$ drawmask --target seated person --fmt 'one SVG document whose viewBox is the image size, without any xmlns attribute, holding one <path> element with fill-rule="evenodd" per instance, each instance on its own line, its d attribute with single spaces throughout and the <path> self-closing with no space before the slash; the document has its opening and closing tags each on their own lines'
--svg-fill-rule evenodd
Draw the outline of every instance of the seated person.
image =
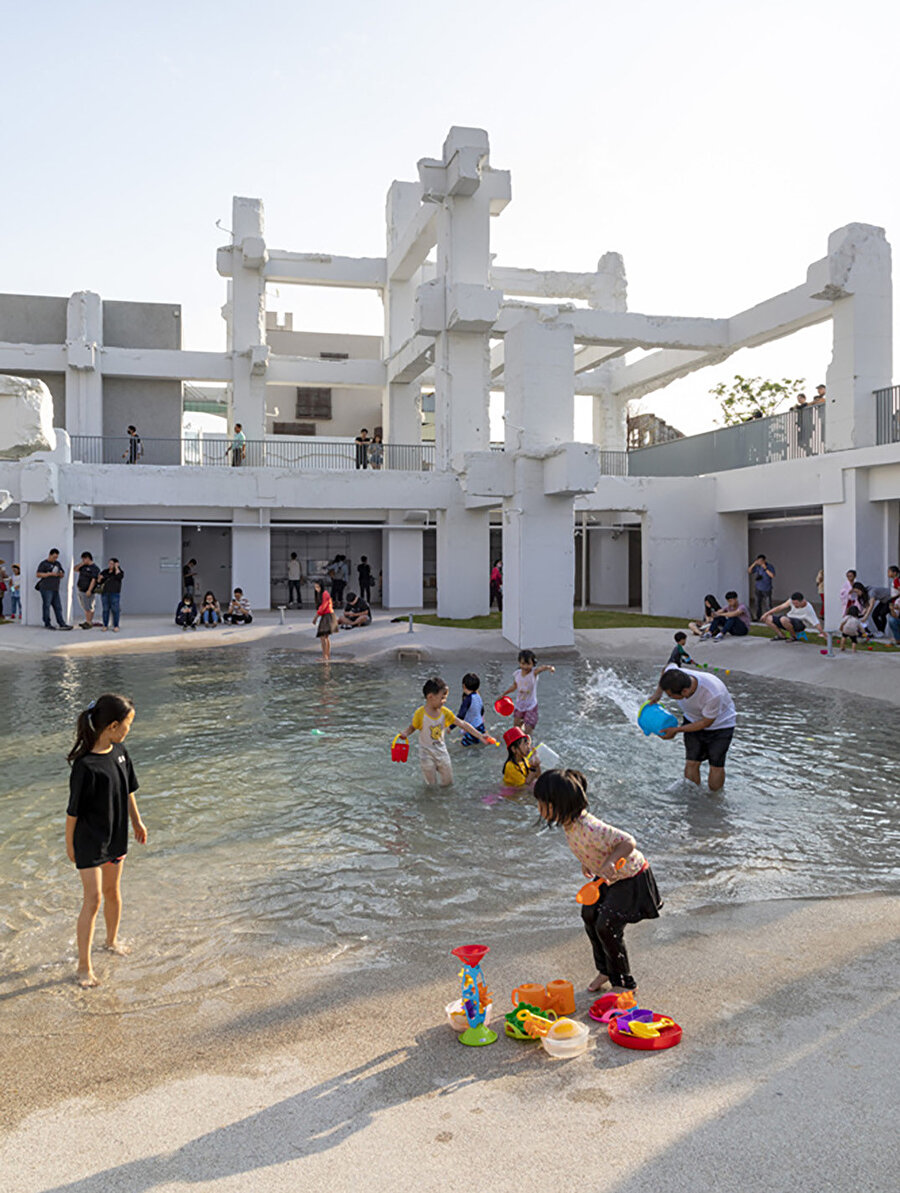
<svg viewBox="0 0 900 1193">
<path fill-rule="evenodd" d="M 891 644 L 894 646 L 900 646 L 900 597 L 896 597 L 891 603 L 888 619 L 888 626 L 891 636 Z"/>
<path fill-rule="evenodd" d="M 738 595 L 736 591 L 726 592 L 726 606 L 717 610 L 707 633 L 703 635 L 704 638 L 712 636 L 715 641 L 721 641 L 726 634 L 737 636 L 744 636 L 748 634 L 751 621 L 751 617 L 746 605 L 738 601 Z"/>
<path fill-rule="evenodd" d="M 221 623 L 222 619 L 221 608 L 214 594 L 209 590 L 204 596 L 203 602 L 200 609 L 200 623 L 212 626 Z"/>
<path fill-rule="evenodd" d="M 175 623 L 180 626 L 186 631 L 188 627 L 196 629 L 197 609 L 194 603 L 192 592 L 187 592 L 184 596 L 176 609 L 175 618 Z"/>
<path fill-rule="evenodd" d="M 695 621 L 690 621 L 688 627 L 695 636 L 700 636 L 709 629 L 712 620 L 719 606 L 718 598 L 713 594 L 707 594 L 704 598 L 704 610 L 703 617 Z"/>
<path fill-rule="evenodd" d="M 860 610 L 854 605 L 850 605 L 840 624 L 841 648 L 842 653 L 846 648 L 847 641 L 851 642 L 851 650 L 855 653 L 859 639 L 863 634 L 862 624 L 860 620 Z"/>
<path fill-rule="evenodd" d="M 797 635 L 810 629 L 814 629 L 823 637 L 824 630 L 815 609 L 805 598 L 802 592 L 795 591 L 789 600 L 778 605 L 766 613 L 763 619 L 764 623 L 775 630 L 773 641 L 797 641 Z"/>
<path fill-rule="evenodd" d="M 347 601 L 345 605 L 343 614 L 338 618 L 338 625 L 342 628 L 353 628 L 371 623 L 371 613 L 370 606 L 362 597 L 350 591 L 347 595 Z"/>
<path fill-rule="evenodd" d="M 233 624 L 250 624 L 252 620 L 252 613 L 248 602 L 244 597 L 242 588 L 234 588 L 233 597 L 224 616 L 224 621 Z"/>
</svg>

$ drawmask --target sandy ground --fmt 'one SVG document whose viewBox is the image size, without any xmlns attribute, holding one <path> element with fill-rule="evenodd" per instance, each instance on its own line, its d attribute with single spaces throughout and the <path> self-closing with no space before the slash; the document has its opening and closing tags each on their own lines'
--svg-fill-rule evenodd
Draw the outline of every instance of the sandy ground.
<svg viewBox="0 0 900 1193">
<path fill-rule="evenodd" d="M 90 993 L 73 987 L 63 963 L 23 973 L 0 973 L 0 1188 L 5 1193 L 174 1193 L 191 1188 L 251 1193 L 301 1189 L 442 1191 L 481 1185 L 497 1193 L 560 1189 L 683 1191 L 896 1190 L 896 1111 L 900 1065 L 897 1023 L 900 897 L 864 893 L 852 899 L 783 901 L 673 913 L 628 930 L 643 1005 L 672 1015 L 685 1029 L 681 1046 L 661 1054 L 644 1054 L 617 1048 L 595 1026 L 589 1053 L 572 1061 L 552 1060 L 537 1046 L 501 1038 L 489 1048 L 463 1048 L 443 1019 L 443 1005 L 457 996 L 457 963 L 448 950 L 466 940 L 438 941 L 398 969 L 357 971 L 283 951 L 205 991 L 151 1005 L 129 996 L 128 959 L 98 958 L 103 987 Z M 0 645 L 8 661 L 35 651 L 87 652 L 183 649 L 300 635 L 311 655 L 319 651 L 308 620 L 279 625 L 277 613 L 244 628 L 182 634 L 158 619 L 132 619 L 120 635 L 0 627 Z M 753 639 L 697 649 L 711 665 L 837 687 L 897 703 L 891 655 L 825 659 L 815 645 L 787 647 Z M 570 976 L 579 988 L 578 1018 L 588 1009 L 589 951 L 573 907 L 573 930 L 492 940 L 484 972 L 502 1010 L 519 982 Z M 337 635 L 334 662 L 360 662 L 414 649 L 437 661 L 459 653 L 514 654 L 498 633 L 397 626 L 384 615 L 371 627 Z M 658 663 L 669 652 L 671 630 L 644 629 L 579 632 L 577 651 L 598 659 L 628 656 Z"/>
<path fill-rule="evenodd" d="M 896 1190 L 898 1070 L 897 975 L 900 898 L 861 896 L 845 900 L 776 902 L 671 915 L 629 931 L 644 1004 L 672 1015 L 685 1029 L 680 1047 L 648 1055 L 618 1048 L 594 1025 L 590 1050 L 574 1060 L 553 1060 L 537 1045 L 501 1038 L 489 1048 L 463 1048 L 443 1019 L 443 1005 L 456 994 L 456 963 L 445 941 L 401 969 L 336 974 L 327 967 L 261 972 L 201 1001 L 120 1013 L 113 989 L 127 960 L 101 966 L 110 984 L 89 994 L 65 985 L 12 989 L 4 997 L 24 1003 L 0 1036 L 3 1072 L 0 1172 L 4 1193 L 216 1190 L 245 1193 L 306 1189 L 442 1191 L 479 1186 L 501 1193 L 538 1189 L 693 1191 Z M 483 969 L 499 1006 L 520 981 L 589 976 L 587 940 L 577 929 L 495 942 Z M 579 1019 L 595 996 L 580 992 Z"/>
<path fill-rule="evenodd" d="M 198 649 L 280 638 L 314 658 L 321 654 L 310 614 L 288 611 L 283 625 L 277 612 L 261 612 L 251 625 L 184 632 L 162 617 L 124 618 L 121 633 L 93 631 L 49 632 L 40 627 L 0 624 L 0 662 L 15 655 L 52 652 L 70 654 Z M 823 656 L 824 642 L 814 637 L 809 643 L 773 644 L 768 638 L 749 637 L 716 643 L 688 640 L 694 659 L 709 666 L 826 687 L 900 705 L 900 653 L 864 651 Z M 474 630 L 416 625 L 410 634 L 407 622 L 392 622 L 392 614 L 376 612 L 372 626 L 341 632 L 333 637 L 332 661 L 337 664 L 393 659 L 404 653 L 435 660 L 475 655 L 514 658 L 517 650 L 496 630 Z M 673 646 L 673 630 L 654 627 L 577 631 L 575 648 L 568 651 L 541 651 L 542 659 L 583 656 L 597 659 L 627 657 L 663 666 Z"/>
</svg>

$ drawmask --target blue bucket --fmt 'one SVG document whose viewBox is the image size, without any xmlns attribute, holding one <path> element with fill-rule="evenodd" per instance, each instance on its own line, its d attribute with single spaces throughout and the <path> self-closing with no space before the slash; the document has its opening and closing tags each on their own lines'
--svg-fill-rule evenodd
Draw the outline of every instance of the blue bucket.
<svg viewBox="0 0 900 1193">
<path fill-rule="evenodd" d="M 646 736 L 653 734 L 661 736 L 663 731 L 678 726 L 678 719 L 659 704 L 643 703 L 639 710 L 637 720 L 638 725 Z"/>
</svg>

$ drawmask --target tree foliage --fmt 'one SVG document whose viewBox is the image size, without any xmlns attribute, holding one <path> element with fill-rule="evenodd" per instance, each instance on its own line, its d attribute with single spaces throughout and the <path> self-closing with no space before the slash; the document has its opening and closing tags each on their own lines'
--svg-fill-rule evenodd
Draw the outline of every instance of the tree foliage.
<svg viewBox="0 0 900 1193">
<path fill-rule="evenodd" d="M 719 402 L 722 415 L 722 424 L 726 426 L 735 425 L 755 417 L 766 417 L 775 413 L 782 403 L 795 403 L 798 394 L 804 391 L 806 383 L 804 379 L 795 380 L 783 378 L 780 382 L 761 378 L 747 378 L 736 374 L 732 384 L 720 383 L 709 391 Z"/>
</svg>

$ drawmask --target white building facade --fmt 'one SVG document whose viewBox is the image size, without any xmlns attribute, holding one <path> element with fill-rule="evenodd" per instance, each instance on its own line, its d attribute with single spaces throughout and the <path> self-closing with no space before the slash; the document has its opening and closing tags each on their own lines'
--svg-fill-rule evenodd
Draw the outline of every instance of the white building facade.
<svg viewBox="0 0 900 1193">
<path fill-rule="evenodd" d="M 14 387 L 0 393 L 0 484 L 12 501 L 0 518 L 0 557 L 21 563 L 27 621 L 39 622 L 39 600 L 30 577 L 51 546 L 58 546 L 68 573 L 81 550 L 120 558 L 126 574 L 123 611 L 169 613 L 179 599 L 182 562 L 197 558 L 201 586 L 222 595 L 239 583 L 256 609 L 285 602 L 288 554 L 295 549 L 311 578 L 337 553 L 370 560 L 384 607 L 403 610 L 434 603 L 442 617 L 463 618 L 487 613 L 489 563 L 502 554 L 504 573 L 503 633 L 513 644 L 539 647 L 571 645 L 573 602 L 620 606 L 638 603 L 647 614 L 697 614 L 705 592 L 746 591 L 748 558 L 762 549 L 780 565 L 777 595 L 812 586 L 815 572 L 824 565 L 830 610 L 847 567 L 878 584 L 899 553 L 900 421 L 892 378 L 891 251 L 881 228 L 853 224 L 836 231 L 796 288 L 737 314 L 714 319 L 629 312 L 620 255 L 606 252 L 593 272 L 577 273 L 498 266 L 491 255 L 491 223 L 511 200 L 510 174 L 491 165 L 487 134 L 478 129 L 452 128 L 439 158 L 420 160 L 417 182 L 394 182 L 388 191 L 384 256 L 359 258 L 279 250 L 266 243 L 262 202 L 234 198 L 232 242 L 218 252 L 217 268 L 227 282 L 225 350 L 194 353 L 181 349 L 180 309 L 162 304 L 110 303 L 83 291 L 66 300 L 0 294 L 0 373 L 44 381 L 52 401 L 55 442 L 20 443 Z M 834 333 L 825 407 L 734 428 L 626 454 L 626 403 L 735 353 L 830 319 Z M 267 311 L 267 286 L 328 286 L 375 290 L 384 302 L 384 337 L 298 333 Z M 240 468 L 226 454 L 229 436 L 183 437 L 184 384 L 220 388 L 231 425 L 240 423 L 248 443 Z M 575 394 L 591 396 L 593 442 L 574 441 Z M 489 442 L 490 393 L 503 392 L 504 443 Z M 352 439 L 361 427 L 382 432 L 384 449 L 358 451 Z M 126 425 L 137 425 L 145 450 L 138 464 L 128 463 Z M 434 442 L 423 442 L 423 406 L 433 407 Z"/>
</svg>

